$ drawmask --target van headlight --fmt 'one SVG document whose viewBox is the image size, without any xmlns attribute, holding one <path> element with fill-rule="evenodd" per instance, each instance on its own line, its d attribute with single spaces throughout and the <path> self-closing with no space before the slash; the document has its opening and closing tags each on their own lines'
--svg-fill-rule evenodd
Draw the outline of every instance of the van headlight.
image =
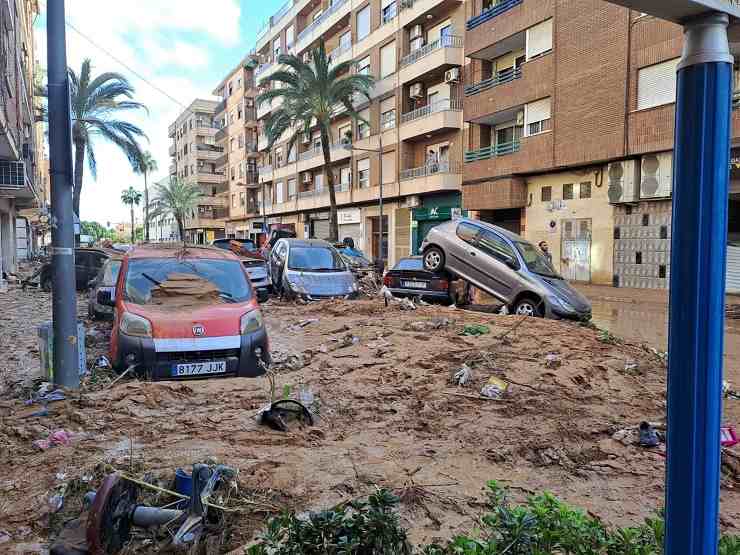
<svg viewBox="0 0 740 555">
<path fill-rule="evenodd" d="M 263 328 L 263 318 L 260 310 L 254 310 L 247 313 L 242 316 L 240 322 L 240 331 L 242 335 L 244 335 L 258 331 Z"/>
<path fill-rule="evenodd" d="M 125 312 L 121 318 L 120 327 L 120 331 L 130 336 L 141 337 L 152 337 L 152 327 L 150 321 L 143 317 L 133 314 L 129 312 Z"/>
</svg>

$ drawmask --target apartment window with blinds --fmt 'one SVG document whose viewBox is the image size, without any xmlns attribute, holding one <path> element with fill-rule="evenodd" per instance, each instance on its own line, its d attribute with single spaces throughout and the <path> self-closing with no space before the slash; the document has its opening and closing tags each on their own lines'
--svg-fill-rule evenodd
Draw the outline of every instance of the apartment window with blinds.
<svg viewBox="0 0 740 555">
<path fill-rule="evenodd" d="M 526 59 L 528 60 L 546 53 L 552 50 L 553 36 L 553 19 L 549 19 L 526 30 Z"/>
<path fill-rule="evenodd" d="M 275 155 L 276 167 L 282 167 L 283 165 L 283 152 L 282 147 L 278 147 L 275 151 Z"/>
<path fill-rule="evenodd" d="M 283 183 L 284 182 L 280 181 L 275 184 L 274 189 L 275 187 L 275 197 L 276 203 L 283 203 L 284 201 L 284 190 Z"/>
<path fill-rule="evenodd" d="M 538 101 L 530 103 L 525 106 L 525 128 L 527 136 L 534 135 L 546 131 L 549 127 L 549 121 L 551 117 L 551 99 L 549 97 Z"/>
<path fill-rule="evenodd" d="M 241 162 L 239 165 L 239 176 L 240 178 L 244 178 L 245 173 L 244 169 L 245 170 L 244 162 Z"/>
<path fill-rule="evenodd" d="M 357 27 L 357 41 L 361 40 L 365 38 L 369 35 L 370 31 L 370 6 L 368 5 L 357 13 L 356 17 Z"/>
<path fill-rule="evenodd" d="M 358 138 L 363 139 L 369 137 L 371 132 L 370 127 L 367 122 L 369 121 L 369 109 L 365 109 L 359 112 L 360 118 L 365 121 L 358 121 L 357 127 L 358 129 Z"/>
<path fill-rule="evenodd" d="M 273 50 L 274 60 L 278 60 L 277 59 L 281 52 L 280 41 L 279 37 L 273 41 Z"/>
<path fill-rule="evenodd" d="M 236 194 L 234 193 L 232 193 L 231 198 L 231 203 L 233 208 L 236 208 L 237 204 L 236 203 Z"/>
<path fill-rule="evenodd" d="M 357 62 L 357 74 L 369 75 L 371 74 L 370 67 L 370 55 L 364 58 Z"/>
<path fill-rule="evenodd" d="M 581 182 L 579 189 L 579 199 L 587 199 L 591 198 L 591 182 Z"/>
<path fill-rule="evenodd" d="M 350 167 L 344 167 L 340 169 L 340 185 L 349 187 L 351 184 L 351 171 Z"/>
<path fill-rule="evenodd" d="M 637 89 L 637 109 L 640 110 L 667 104 L 674 103 L 676 99 L 676 71 L 679 60 L 678 58 L 643 68 L 638 70 Z"/>
<path fill-rule="evenodd" d="M 396 109 L 395 96 L 382 100 L 380 105 L 381 117 L 380 121 L 382 130 L 393 129 L 396 125 Z"/>
<path fill-rule="evenodd" d="M 294 26 L 292 25 L 287 28 L 285 33 L 286 39 L 286 49 L 290 50 L 294 43 Z"/>
<path fill-rule="evenodd" d="M 323 191 L 324 187 L 324 185 L 323 180 L 324 176 L 322 172 L 321 172 L 314 174 L 313 178 L 314 180 L 314 190 L 318 192 Z"/>
<path fill-rule="evenodd" d="M 573 184 L 564 184 L 563 187 L 563 200 L 572 200 L 573 198 Z"/>
<path fill-rule="evenodd" d="M 397 13 L 397 4 L 395 0 L 383 0 L 382 5 L 382 22 L 383 24 L 387 23 L 391 21 L 396 17 Z"/>
<path fill-rule="evenodd" d="M 296 178 L 292 178 L 288 180 L 288 199 L 291 199 L 295 198 L 297 193 L 296 188 Z M 282 183 L 278 184 L 282 187 Z"/>
<path fill-rule="evenodd" d="M 541 201 L 543 202 L 547 202 L 551 201 L 552 197 L 552 187 L 550 186 L 545 186 L 547 187 L 542 187 L 541 192 Z"/>
<path fill-rule="evenodd" d="M 352 128 L 351 124 L 347 124 L 338 128 L 338 137 L 339 141 L 349 140 L 350 143 L 352 139 Z"/>
<path fill-rule="evenodd" d="M 245 192 L 240 192 L 239 195 L 239 202 L 241 207 L 244 207 L 246 204 L 246 197 Z"/>
<path fill-rule="evenodd" d="M 396 49 L 395 40 L 380 49 L 380 78 L 382 79 L 391 75 L 396 72 Z"/>
<path fill-rule="evenodd" d="M 293 144 L 290 149 L 288 153 L 288 162 L 295 162 L 296 160 L 296 146 L 297 145 Z"/>
<path fill-rule="evenodd" d="M 360 188 L 366 188 L 370 186 L 370 162 L 369 158 L 358 161 L 357 165 L 358 177 L 358 183 Z"/>
</svg>

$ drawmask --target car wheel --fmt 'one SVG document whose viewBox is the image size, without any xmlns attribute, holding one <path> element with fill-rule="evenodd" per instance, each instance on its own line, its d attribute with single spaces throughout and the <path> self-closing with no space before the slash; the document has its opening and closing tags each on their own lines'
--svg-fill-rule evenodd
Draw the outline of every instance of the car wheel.
<svg viewBox="0 0 740 555">
<path fill-rule="evenodd" d="M 445 258 L 444 252 L 440 248 L 433 246 L 425 251 L 423 258 L 423 265 L 426 270 L 432 272 L 439 272 L 444 268 Z"/>
<path fill-rule="evenodd" d="M 525 316 L 542 317 L 542 313 L 540 307 L 540 303 L 532 298 L 523 298 L 517 302 L 514 308 L 514 314 Z"/>
</svg>

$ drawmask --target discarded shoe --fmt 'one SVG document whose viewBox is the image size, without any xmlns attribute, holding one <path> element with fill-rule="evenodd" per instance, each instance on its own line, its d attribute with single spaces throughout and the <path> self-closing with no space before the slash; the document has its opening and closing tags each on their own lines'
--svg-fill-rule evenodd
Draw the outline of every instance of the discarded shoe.
<svg viewBox="0 0 740 555">
<path fill-rule="evenodd" d="M 655 447 L 659 444 L 659 440 L 658 436 L 656 432 L 648 422 L 642 421 L 639 426 L 639 444 L 644 447 Z"/>
</svg>

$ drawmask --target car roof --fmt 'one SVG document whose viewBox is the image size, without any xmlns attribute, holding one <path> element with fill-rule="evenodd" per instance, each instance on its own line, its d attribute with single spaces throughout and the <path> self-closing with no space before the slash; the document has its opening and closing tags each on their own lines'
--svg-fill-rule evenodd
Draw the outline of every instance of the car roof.
<svg viewBox="0 0 740 555">
<path fill-rule="evenodd" d="M 326 241 L 317 239 L 303 239 L 289 238 L 285 238 L 280 240 L 287 242 L 290 247 L 318 248 L 323 248 L 332 247 L 332 245 Z"/>
<path fill-rule="evenodd" d="M 133 247 L 126 255 L 129 259 L 148 258 L 198 258 L 209 259 L 238 260 L 235 254 L 230 251 L 215 247 L 199 245 L 183 245 L 180 243 L 163 243 L 161 244 L 144 244 Z"/>
<path fill-rule="evenodd" d="M 512 241 L 527 241 L 523 237 L 508 230 L 490 223 L 479 220 L 467 218 L 460 218 L 451 222 L 456 226 L 464 222 L 468 223 L 494 231 Z"/>
</svg>

